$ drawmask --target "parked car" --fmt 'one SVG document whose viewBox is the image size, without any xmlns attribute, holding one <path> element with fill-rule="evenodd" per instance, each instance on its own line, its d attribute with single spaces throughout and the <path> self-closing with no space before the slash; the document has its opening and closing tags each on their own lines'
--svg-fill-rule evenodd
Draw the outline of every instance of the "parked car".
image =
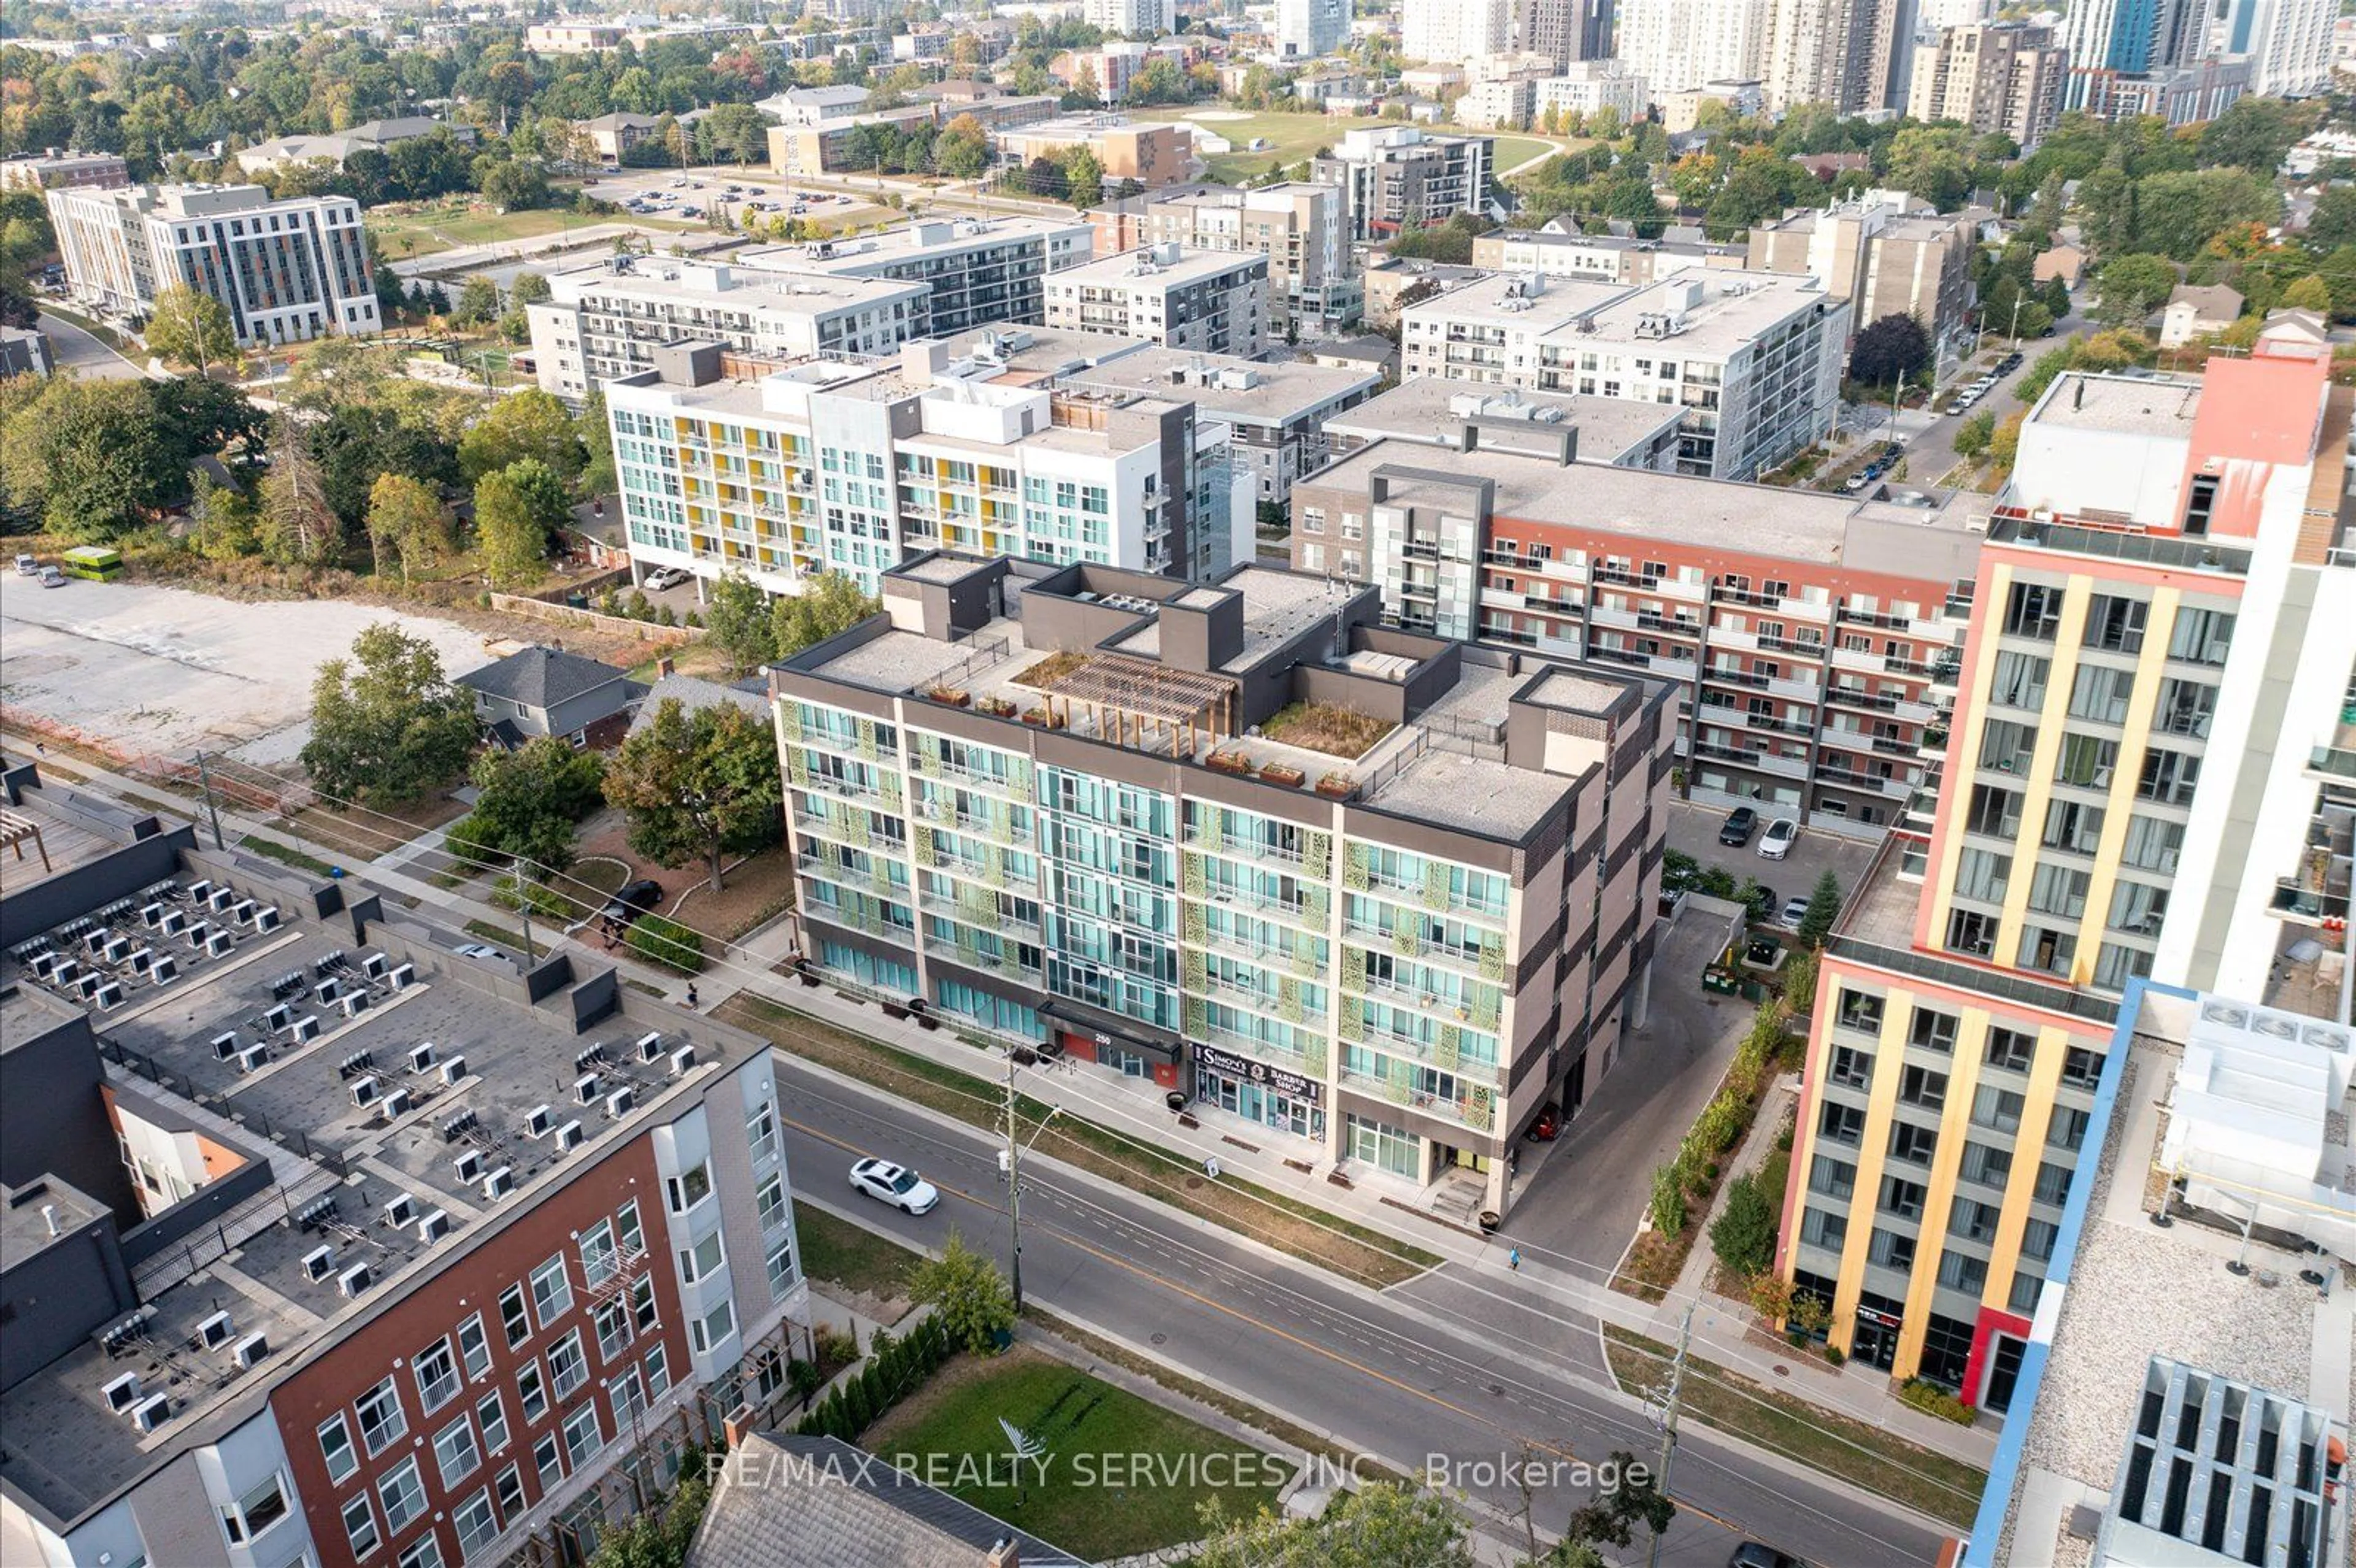
<svg viewBox="0 0 2356 1568">
<path fill-rule="evenodd" d="M 1779 817 L 1769 824 L 1758 845 L 1758 852 L 1762 858 L 1777 860 L 1783 859 L 1799 835 L 1800 828 L 1795 819 L 1789 817 Z"/>
<path fill-rule="evenodd" d="M 1780 912 L 1779 924 L 1796 929 L 1806 911 L 1809 901 L 1806 897 L 1794 896 L 1784 901 Z"/>
<path fill-rule="evenodd" d="M 927 1212 L 939 1202 L 939 1191 L 913 1169 L 873 1157 L 860 1159 L 850 1169 L 850 1183 L 854 1189 L 915 1217 Z"/>
<path fill-rule="evenodd" d="M 1525 1135 L 1528 1142 L 1551 1142 L 1558 1136 L 1561 1126 L 1560 1106 L 1557 1104 L 1550 1102 L 1543 1105 Z"/>
<path fill-rule="evenodd" d="M 15 569 L 17 575 L 30 577 L 39 575 L 41 568 L 36 558 L 31 554 L 20 552 L 15 555 Z"/>
<path fill-rule="evenodd" d="M 458 955 L 475 959 L 502 959 L 506 956 L 497 948 L 479 943 L 468 943 L 458 945 L 455 950 Z"/>
<path fill-rule="evenodd" d="M 1758 817 L 1756 809 L 1743 805 L 1733 810 L 1723 822 L 1719 836 L 1719 841 L 1722 845 L 1739 848 L 1747 844 L 1757 827 Z"/>
<path fill-rule="evenodd" d="M 650 592 L 662 592 L 689 581 L 691 574 L 682 568 L 663 567 L 649 572 L 644 581 L 644 588 Z"/>
<path fill-rule="evenodd" d="M 43 589 L 61 588 L 67 585 L 68 579 L 63 571 L 56 565 L 40 567 L 38 581 Z"/>
<path fill-rule="evenodd" d="M 651 912 L 659 902 L 663 892 L 659 884 L 653 880 L 640 879 L 624 885 L 599 913 L 600 921 L 625 927 L 633 923 L 641 915 Z"/>
<path fill-rule="evenodd" d="M 1809 1568 L 1803 1560 L 1760 1542 L 1746 1541 L 1738 1546 L 1730 1560 L 1729 1568 Z"/>
</svg>

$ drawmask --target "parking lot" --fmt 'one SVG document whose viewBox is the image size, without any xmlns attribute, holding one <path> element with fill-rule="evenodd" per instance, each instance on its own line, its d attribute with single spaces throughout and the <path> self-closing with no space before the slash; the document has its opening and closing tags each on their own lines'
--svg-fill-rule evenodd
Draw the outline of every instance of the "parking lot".
<svg viewBox="0 0 2356 1568">
<path fill-rule="evenodd" d="M 1721 867 L 1740 881 L 1751 877 L 1773 893 L 1772 905 L 1779 909 L 1789 899 L 1807 897 L 1825 870 L 1833 871 L 1846 899 L 1851 895 L 1874 853 L 1877 840 L 1842 837 L 1828 830 L 1804 828 L 1783 859 L 1768 859 L 1758 851 L 1761 841 L 1776 814 L 1772 808 L 1762 812 L 1758 827 L 1746 846 L 1737 848 L 1719 844 L 1717 837 L 1729 813 L 1726 809 L 1679 801 L 1672 804 L 1667 837 L 1669 848 L 1691 856 L 1704 867 Z"/>
<path fill-rule="evenodd" d="M 609 171 L 584 184 L 584 192 L 594 197 L 612 201 L 638 215 L 697 221 L 717 211 L 726 213 L 741 225 L 790 216 L 838 223 L 869 208 L 860 198 L 841 193 L 801 188 L 765 169 L 728 169 L 705 167 L 686 171 L 663 168 Z"/>
</svg>

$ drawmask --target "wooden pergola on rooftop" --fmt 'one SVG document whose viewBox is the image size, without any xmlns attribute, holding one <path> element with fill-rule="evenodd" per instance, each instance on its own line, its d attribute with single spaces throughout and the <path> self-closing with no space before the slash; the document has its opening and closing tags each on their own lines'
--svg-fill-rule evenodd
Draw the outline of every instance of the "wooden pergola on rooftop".
<svg viewBox="0 0 2356 1568">
<path fill-rule="evenodd" d="M 29 817 L 13 810 L 0 809 L 0 848 L 12 848 L 18 862 L 24 859 L 24 844 L 29 839 L 39 856 L 45 873 L 52 869 L 39 825 Z"/>
<path fill-rule="evenodd" d="M 1079 711 L 1086 711 L 1098 738 L 1147 752 L 1167 751 L 1174 758 L 1191 757 L 1235 732 L 1240 683 L 1232 677 L 1209 672 L 1175 669 L 1157 662 L 1115 654 L 1088 654 L 1078 665 L 1039 687 L 1048 710 L 1071 729 Z"/>
</svg>

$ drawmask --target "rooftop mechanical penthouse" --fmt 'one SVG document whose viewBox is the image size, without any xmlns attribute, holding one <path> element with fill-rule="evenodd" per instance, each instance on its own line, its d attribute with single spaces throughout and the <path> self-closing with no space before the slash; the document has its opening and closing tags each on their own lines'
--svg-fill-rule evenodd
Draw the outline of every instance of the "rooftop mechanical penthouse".
<svg viewBox="0 0 2356 1568">
<path fill-rule="evenodd" d="M 1642 677 L 1383 628 L 1374 591 L 1255 566 L 1200 585 L 1119 570 L 930 554 L 883 575 L 884 614 L 771 670 L 811 976 L 948 1018 L 957 1027 L 1160 1083 L 1206 1119 L 1280 1142 L 1344 1177 L 1503 1211 L 1513 1200 L 1509 1150 L 1549 1100 L 1575 1112 L 1644 1018 L 1674 725 L 1669 689 Z"/>
</svg>

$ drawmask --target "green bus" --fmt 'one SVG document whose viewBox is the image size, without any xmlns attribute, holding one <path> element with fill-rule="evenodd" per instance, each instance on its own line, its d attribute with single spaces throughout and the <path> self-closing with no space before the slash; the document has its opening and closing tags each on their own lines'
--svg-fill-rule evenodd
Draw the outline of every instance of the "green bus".
<svg viewBox="0 0 2356 1568">
<path fill-rule="evenodd" d="M 101 546 L 81 546 L 65 550 L 60 559 L 60 567 L 65 575 L 92 581 L 110 581 L 119 576 L 123 569 L 123 560 L 119 550 Z"/>
</svg>

